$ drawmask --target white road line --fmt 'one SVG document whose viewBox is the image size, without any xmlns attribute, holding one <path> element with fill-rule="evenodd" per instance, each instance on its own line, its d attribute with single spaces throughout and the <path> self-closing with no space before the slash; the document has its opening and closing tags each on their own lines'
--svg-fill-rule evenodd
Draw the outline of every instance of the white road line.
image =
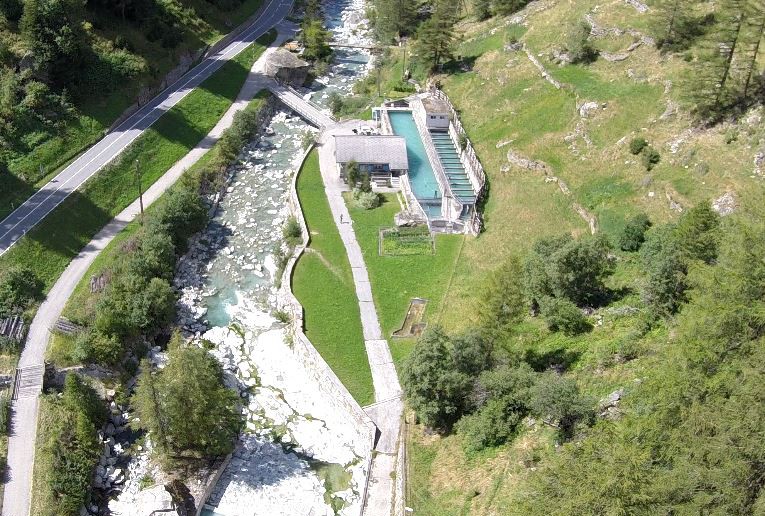
<svg viewBox="0 0 765 516">
<path fill-rule="evenodd" d="M 192 70 L 191 74 L 178 79 L 184 82 L 176 87 L 172 84 L 151 101 L 145 108 L 149 110 L 126 129 L 120 129 L 123 125 L 129 123 L 140 111 L 121 124 L 111 133 L 98 142 L 93 149 L 113 135 L 117 135 L 109 143 L 87 162 L 83 164 L 72 163 L 79 168 L 70 170 L 65 169 L 31 197 L 14 212 L 7 217 L 11 219 L 16 211 L 35 203 L 26 214 L 0 236 L 0 240 L 4 239 L 20 225 L 33 215 L 40 215 L 36 212 L 54 195 L 63 189 L 84 170 L 97 160 L 113 146 L 122 140 L 127 139 L 125 143 L 115 151 L 107 161 L 99 165 L 61 198 L 42 214 L 37 219 L 32 225 L 11 241 L 6 248 L 0 251 L 0 257 L 6 252 L 30 229 L 42 220 L 63 202 L 63 200 L 104 167 L 149 128 L 155 122 L 227 62 L 245 49 L 259 36 L 253 37 L 259 31 L 268 31 L 279 12 L 270 10 L 276 2 L 281 8 L 285 3 L 271 0 L 263 12 L 270 12 L 266 20 L 259 19 L 239 36 L 237 40 L 214 55 L 207 58 Z M 152 115 L 159 115 L 135 135 L 129 135 L 136 127 Z M 195 86 L 188 88 L 190 84 L 216 65 L 218 67 Z M 62 182 L 58 183 L 55 189 L 45 189 L 63 175 L 69 176 Z M 47 193 L 44 199 L 38 201 L 36 197 L 39 192 Z M 169 106 L 164 105 L 170 100 Z M 165 110 L 158 112 L 164 106 Z M 174 87 L 174 91 L 167 91 Z M 80 157 L 87 156 L 87 152 Z M 159 100 L 159 103 L 153 106 Z"/>
</svg>

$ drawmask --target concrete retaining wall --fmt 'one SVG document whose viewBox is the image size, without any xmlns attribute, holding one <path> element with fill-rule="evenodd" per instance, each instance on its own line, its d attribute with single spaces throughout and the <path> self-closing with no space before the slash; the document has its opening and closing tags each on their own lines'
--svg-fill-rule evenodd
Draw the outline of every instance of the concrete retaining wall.
<svg viewBox="0 0 765 516">
<path fill-rule="evenodd" d="M 312 144 L 294 164 L 298 172 L 294 175 L 289 194 L 289 208 L 301 227 L 302 241 L 294 249 L 283 272 L 279 294 L 279 308 L 289 314 L 291 319 L 289 336 L 291 336 L 293 350 L 309 372 L 317 379 L 323 393 L 333 399 L 342 406 L 353 419 L 358 428 L 364 428 L 369 445 L 363 459 L 366 463 L 367 479 L 362 492 L 360 515 L 363 515 L 371 467 L 372 457 L 377 429 L 375 425 L 329 366 L 304 333 L 304 315 L 303 308 L 291 290 L 291 280 L 295 265 L 310 241 L 310 236 L 297 193 L 297 180 L 304 163 L 314 146 Z"/>
</svg>

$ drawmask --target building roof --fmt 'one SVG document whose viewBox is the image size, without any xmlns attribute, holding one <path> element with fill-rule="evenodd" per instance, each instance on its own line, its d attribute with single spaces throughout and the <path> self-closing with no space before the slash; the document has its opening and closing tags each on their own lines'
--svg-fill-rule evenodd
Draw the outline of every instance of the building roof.
<svg viewBox="0 0 765 516">
<path fill-rule="evenodd" d="M 430 113 L 445 114 L 449 114 L 450 110 L 449 106 L 443 101 L 430 96 L 422 99 L 423 104 L 426 112 Z"/>
<path fill-rule="evenodd" d="M 336 135 L 335 139 L 336 147 L 335 157 L 337 163 L 346 163 L 354 160 L 359 163 L 372 164 L 388 164 L 392 170 L 408 170 L 408 163 L 405 140 L 402 136 L 388 135 Z"/>
</svg>

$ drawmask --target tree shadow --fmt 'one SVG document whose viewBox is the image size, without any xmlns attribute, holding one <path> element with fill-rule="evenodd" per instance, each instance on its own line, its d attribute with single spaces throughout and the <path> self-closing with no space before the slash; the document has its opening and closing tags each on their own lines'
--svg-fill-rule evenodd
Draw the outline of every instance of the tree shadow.
<svg viewBox="0 0 765 516">
<path fill-rule="evenodd" d="M 35 192 L 35 188 L 31 185 L 12 173 L 0 171 L 0 220 L 2 220 L 16 208 L 17 208 Z"/>
<path fill-rule="evenodd" d="M 554 350 L 539 352 L 535 350 L 525 350 L 523 360 L 531 366 L 536 372 L 543 372 L 551 369 L 560 373 L 569 369 L 578 361 L 582 352 L 559 348 Z"/>
<path fill-rule="evenodd" d="M 232 484 L 238 485 L 239 490 L 248 488 L 257 489 L 275 485 L 289 478 L 313 474 L 310 469 L 306 468 L 303 461 L 312 459 L 300 455 L 279 443 L 272 442 L 266 438 L 248 434 L 241 437 L 231 461 L 225 469 L 211 495 L 205 503 L 215 507 L 219 504 L 226 489 Z M 294 496 L 301 496 L 298 492 Z"/>
</svg>

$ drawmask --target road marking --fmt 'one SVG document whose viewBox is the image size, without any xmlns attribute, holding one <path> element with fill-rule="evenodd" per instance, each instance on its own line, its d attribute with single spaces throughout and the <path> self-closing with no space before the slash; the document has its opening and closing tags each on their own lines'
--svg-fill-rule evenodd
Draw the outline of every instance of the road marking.
<svg viewBox="0 0 765 516">
<path fill-rule="evenodd" d="M 27 206 L 28 212 L 0 236 L 0 242 L 4 239 L 21 224 L 36 213 L 38 209 L 95 161 L 121 140 L 128 139 L 108 160 L 98 166 L 69 191 L 57 202 L 36 219 L 33 224 L 19 235 L 11 235 L 9 245 L 0 251 L 0 257 L 6 252 L 33 227 L 42 220 L 56 208 L 73 192 L 120 154 L 128 146 L 147 130 L 155 122 L 176 105 L 199 85 L 189 88 L 189 84 L 217 65 L 216 69 L 201 81 L 202 82 L 225 64 L 244 50 L 258 37 L 270 29 L 279 10 L 278 9 L 271 12 L 266 19 L 258 19 L 233 42 L 216 54 L 207 58 L 188 74 L 177 81 L 185 81 L 172 91 L 168 91 L 175 83 L 168 87 L 143 108 L 126 120 L 112 132 L 99 141 L 91 150 L 95 149 L 112 135 L 116 135 L 108 145 L 84 164 L 76 165 L 78 160 L 87 156 L 87 152 L 70 165 L 79 167 L 70 171 L 67 167 L 6 218 L 13 219 L 14 215 Z M 130 137 L 129 133 L 138 125 L 152 115 L 157 115 L 157 113 L 169 99 L 172 103 L 135 136 Z M 126 129 L 120 129 L 123 125 L 127 124 L 143 110 L 149 110 Z M 49 194 L 38 202 L 35 198 L 41 191 Z M 264 10 L 264 14 L 279 0 L 271 0 Z M 58 184 L 55 189 L 45 189 L 45 187 L 54 183 Z M 279 7 L 286 7 L 290 2 L 278 2 Z M 69 175 L 62 183 L 59 178 L 64 175 Z M 260 35 L 254 36 L 259 31 L 263 31 Z"/>
</svg>

